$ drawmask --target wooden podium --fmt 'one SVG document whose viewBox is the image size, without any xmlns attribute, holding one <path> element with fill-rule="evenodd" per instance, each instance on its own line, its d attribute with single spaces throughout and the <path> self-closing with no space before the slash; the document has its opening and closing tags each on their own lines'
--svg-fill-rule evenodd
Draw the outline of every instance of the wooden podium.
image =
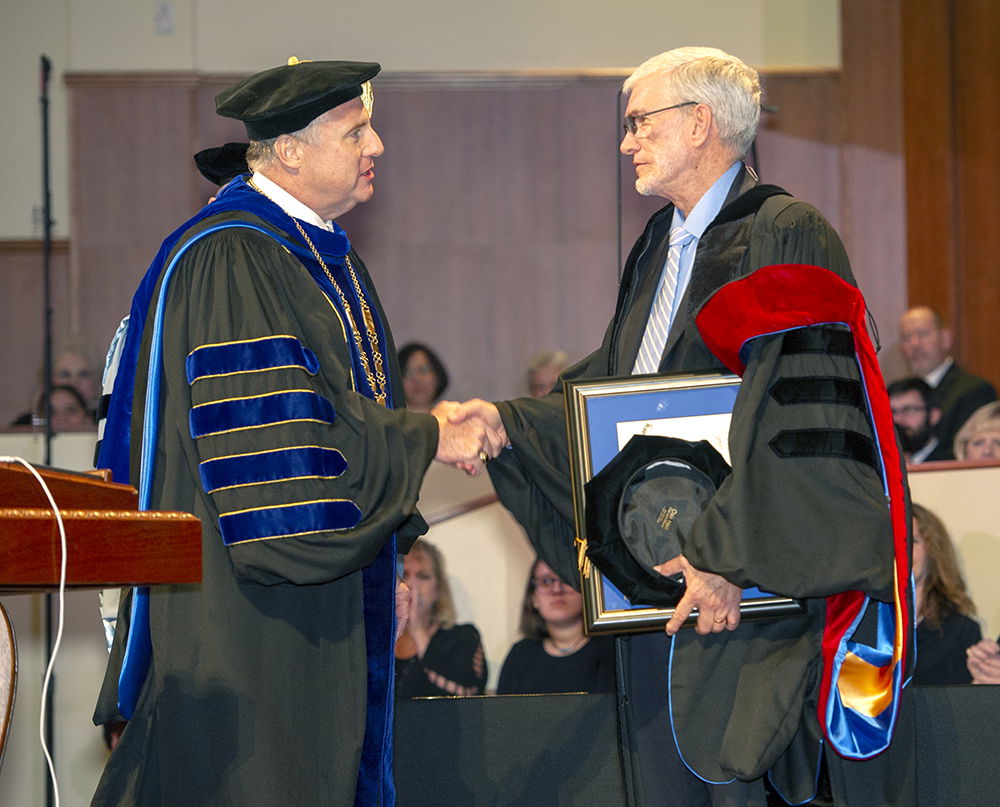
<svg viewBox="0 0 1000 807">
<path fill-rule="evenodd" d="M 46 468 L 36 468 L 51 491 L 63 519 L 67 546 L 67 589 L 105 588 L 172 583 L 198 583 L 201 579 L 201 528 L 199 519 L 183 512 L 139 511 L 136 489 L 91 475 Z M 58 590 L 60 576 L 61 554 L 59 530 L 49 502 L 33 474 L 20 464 L 0 462 L 0 594 L 34 593 Z M 16 678 L 16 648 L 5 610 L 0 603 L 0 761 L 9 724 Z"/>
</svg>

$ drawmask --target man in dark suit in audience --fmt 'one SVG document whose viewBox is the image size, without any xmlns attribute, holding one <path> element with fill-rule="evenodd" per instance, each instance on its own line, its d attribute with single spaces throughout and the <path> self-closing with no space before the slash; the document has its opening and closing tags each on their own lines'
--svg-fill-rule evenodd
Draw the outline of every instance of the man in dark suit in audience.
<svg viewBox="0 0 1000 807">
<path fill-rule="evenodd" d="M 951 446 L 958 431 L 971 414 L 979 407 L 997 399 L 996 390 L 988 381 L 964 370 L 956 364 L 952 356 L 953 336 L 951 329 L 945 326 L 939 313 L 930 307 L 921 305 L 910 309 L 900 318 L 900 333 L 901 349 L 914 375 L 921 377 L 934 389 L 941 411 L 941 418 L 937 426 L 938 439 L 943 446 Z"/>
</svg>

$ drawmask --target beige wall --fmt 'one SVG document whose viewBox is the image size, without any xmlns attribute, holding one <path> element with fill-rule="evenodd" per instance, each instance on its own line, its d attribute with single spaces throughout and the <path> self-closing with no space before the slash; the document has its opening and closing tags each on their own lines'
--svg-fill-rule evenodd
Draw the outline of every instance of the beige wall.
<svg viewBox="0 0 1000 807">
<path fill-rule="evenodd" d="M 54 63 L 51 106 L 53 216 L 57 235 L 70 235 L 66 91 L 61 78 L 66 71 L 152 71 L 247 72 L 283 62 L 288 55 L 380 60 L 388 71 L 443 70 L 520 70 L 628 67 L 659 51 L 682 44 L 714 45 L 732 51 L 759 68 L 839 66 L 839 0 L 704 0 L 698 3 L 639 1 L 616 4 L 591 0 L 510 0 L 486 5 L 448 0 L 419 3 L 379 0 L 350 4 L 316 0 L 288 0 L 279 4 L 250 4 L 242 0 L 6 0 L 0 30 L 0 73 L 3 77 L 4 126 L 0 128 L 0 238 L 41 237 L 32 224 L 32 207 L 41 203 L 37 64 L 39 55 L 46 53 Z M 157 20 L 166 21 L 167 34 L 156 34 Z"/>
<path fill-rule="evenodd" d="M 3 78 L 1 93 L 4 125 L 0 126 L 0 239 L 13 238 L 41 237 L 42 228 L 33 226 L 32 207 L 42 205 L 41 133 L 39 63 L 41 54 L 47 55 L 54 65 L 50 82 L 52 203 L 57 232 L 65 235 L 69 231 L 67 162 L 68 152 L 67 92 L 61 76 L 66 69 L 68 50 L 66 0 L 4 0 L 0 29 L 0 74 Z"/>
<path fill-rule="evenodd" d="M 68 0 L 71 70 L 154 70 L 251 71 L 283 60 L 292 52 L 303 58 L 329 56 L 380 60 L 387 70 L 571 69 L 630 66 L 659 51 L 682 44 L 713 44 L 740 54 L 748 62 L 764 66 L 835 66 L 839 63 L 838 4 L 835 0 L 706 0 L 696 3 L 642 1 L 616 4 L 591 0 L 505 0 L 488 4 L 443 0 L 427 3 L 403 3 L 398 0 L 368 0 L 364 3 L 332 3 L 327 0 L 288 0 L 276 6 L 258 5 L 259 15 L 243 0 L 168 0 L 161 2 Z M 172 10 L 173 34 L 156 34 L 156 11 L 165 7 Z"/>
</svg>

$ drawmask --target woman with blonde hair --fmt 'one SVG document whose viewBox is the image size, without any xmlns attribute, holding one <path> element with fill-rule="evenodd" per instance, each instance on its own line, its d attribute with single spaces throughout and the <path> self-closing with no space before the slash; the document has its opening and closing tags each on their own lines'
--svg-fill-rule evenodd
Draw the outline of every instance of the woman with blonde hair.
<svg viewBox="0 0 1000 807">
<path fill-rule="evenodd" d="M 409 589 L 409 616 L 406 628 L 396 644 L 396 695 L 398 699 L 451 695 L 475 695 L 483 693 L 487 677 L 487 667 L 478 630 L 471 624 L 456 625 L 454 604 L 441 553 L 434 545 L 418 539 L 404 558 L 404 582 Z"/>
<path fill-rule="evenodd" d="M 977 460 L 1000 459 L 1000 401 L 994 401 L 977 408 L 959 430 L 954 441 L 954 455 L 957 460 Z"/>
<path fill-rule="evenodd" d="M 916 643 L 916 665 L 913 677 L 913 684 L 963 684 L 972 682 L 966 665 L 966 650 L 981 640 L 981 628 L 973 618 L 975 607 L 967 592 L 952 542 L 943 524 L 935 514 L 918 504 L 913 504 L 913 550 L 912 567 L 915 587 L 917 620 Z"/>
</svg>

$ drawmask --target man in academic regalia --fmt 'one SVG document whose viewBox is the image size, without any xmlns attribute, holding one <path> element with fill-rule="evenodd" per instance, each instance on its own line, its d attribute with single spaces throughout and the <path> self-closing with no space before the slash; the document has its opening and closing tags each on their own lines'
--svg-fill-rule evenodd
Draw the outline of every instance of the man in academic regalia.
<svg viewBox="0 0 1000 807">
<path fill-rule="evenodd" d="M 246 156 L 251 173 L 229 183 L 214 201 L 168 237 L 138 289 L 116 358 L 117 369 L 99 463 L 139 488 L 141 507 L 193 512 L 203 523 L 203 583 L 138 589 L 124 602 L 95 722 L 128 721 L 94 797 L 94 805 L 272 807 L 276 805 L 392 805 L 392 663 L 395 634 L 396 559 L 427 527 L 415 507 L 423 473 L 434 456 L 476 471 L 485 452 L 498 449 L 497 436 L 478 423 L 455 427 L 438 414 L 413 414 L 403 409 L 396 349 L 370 275 L 336 218 L 373 194 L 374 162 L 384 148 L 371 123 L 371 80 L 380 70 L 376 63 L 290 61 L 288 65 L 256 74 L 217 96 L 218 113 L 244 121 L 251 142 Z"/>
<path fill-rule="evenodd" d="M 729 434 L 732 470 L 682 542 L 682 553 L 653 566 L 663 575 L 683 574 L 687 590 L 665 632 L 621 638 L 620 693 L 628 773 L 640 805 L 764 804 L 763 774 L 792 802 L 813 796 L 824 732 L 842 755 L 861 759 L 883 750 L 891 735 L 906 665 L 909 607 L 905 487 L 888 402 L 865 326 L 865 308 L 838 235 L 816 210 L 774 186 L 761 185 L 742 159 L 757 133 L 761 91 L 756 71 L 716 48 L 681 48 L 647 60 L 623 85 L 628 98 L 621 151 L 635 163 L 637 191 L 670 202 L 651 218 L 624 266 L 615 315 L 598 350 L 563 373 L 562 381 L 634 374 L 733 372 L 743 375 Z M 459 413 L 486 417 L 511 445 L 487 466 L 501 499 L 525 527 L 542 557 L 566 581 L 578 574 L 561 382 L 548 397 L 501 402 L 468 401 Z M 805 614 L 769 621 L 741 623 L 741 589 L 751 587 L 804 601 Z M 695 607 L 698 611 L 695 629 L 678 630 Z"/>
</svg>

